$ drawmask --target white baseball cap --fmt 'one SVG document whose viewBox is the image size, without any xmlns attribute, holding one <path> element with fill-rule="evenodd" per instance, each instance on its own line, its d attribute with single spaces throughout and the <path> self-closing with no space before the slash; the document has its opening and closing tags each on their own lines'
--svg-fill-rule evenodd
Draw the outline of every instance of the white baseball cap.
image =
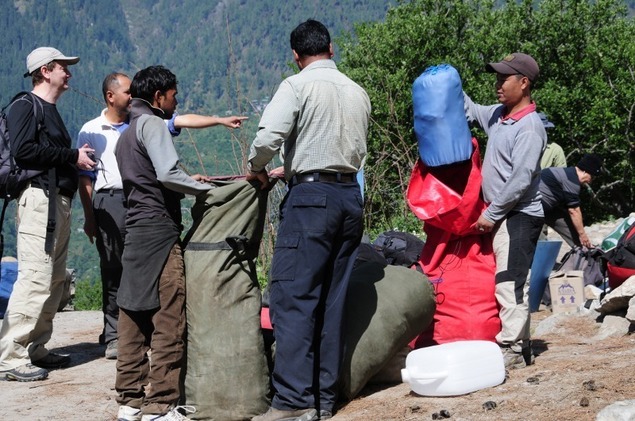
<svg viewBox="0 0 635 421">
<path fill-rule="evenodd" d="M 42 66 L 54 61 L 62 61 L 72 65 L 79 62 L 79 57 L 70 57 L 66 56 L 56 49 L 51 47 L 39 47 L 32 51 L 28 56 L 26 60 L 26 63 L 28 71 L 23 76 L 27 77 Z"/>
</svg>

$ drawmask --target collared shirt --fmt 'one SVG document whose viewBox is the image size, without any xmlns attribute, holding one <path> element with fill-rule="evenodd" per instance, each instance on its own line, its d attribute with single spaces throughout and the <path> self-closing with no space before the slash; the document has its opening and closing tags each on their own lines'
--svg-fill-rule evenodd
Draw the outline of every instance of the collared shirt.
<svg viewBox="0 0 635 421">
<path fill-rule="evenodd" d="M 542 197 L 542 201 L 544 212 L 548 213 L 555 209 L 563 209 L 576 208 L 580 207 L 580 197 L 581 185 L 575 167 L 550 167 L 542 170 L 541 175 L 540 190 Z"/>
<path fill-rule="evenodd" d="M 94 154 L 97 161 L 97 165 L 93 171 L 79 170 L 80 175 L 87 176 L 91 178 L 94 182 L 94 187 L 95 191 L 115 189 L 121 189 L 123 188 L 118 166 L 114 153 L 117 142 L 120 136 L 129 126 L 129 121 L 117 124 L 110 123 L 105 116 L 107 109 L 103 109 L 100 116 L 84 124 L 78 135 L 77 142 L 77 148 L 81 148 L 85 143 L 95 150 Z M 165 121 L 170 132 L 173 137 L 179 136 L 182 129 L 175 127 L 175 119 L 178 113 L 174 112 L 172 118 Z"/>
<path fill-rule="evenodd" d="M 544 217 L 539 189 L 540 158 L 546 146 L 547 136 L 541 120 L 535 110 L 535 103 L 531 104 L 513 115 L 504 115 L 505 107 L 501 104 L 486 106 L 476 104 L 464 93 L 466 115 L 469 122 L 477 122 L 486 132 L 488 139 L 482 170 L 482 190 L 484 199 L 489 205 L 483 216 L 493 222 L 499 221 L 511 211 L 518 211 L 533 216 Z"/>
<path fill-rule="evenodd" d="M 366 142 L 371 105 L 367 94 L 362 88 L 338 70 L 334 62 L 329 59 L 314 61 L 300 72 L 286 79 L 282 82 L 272 100 L 265 109 L 259 124 L 259 129 L 250 151 L 249 160 L 250 170 L 256 172 L 263 170 L 267 164 L 280 150 L 283 144 L 285 176 L 288 180 L 297 173 L 319 171 L 349 173 L 355 173 L 360 169 L 366 154 Z"/>
<path fill-rule="evenodd" d="M 113 124 L 108 121 L 105 116 L 106 109 L 103 109 L 100 116 L 84 124 L 79 133 L 77 139 L 77 149 L 86 144 L 93 148 L 97 164 L 94 171 L 80 171 L 80 175 L 86 175 L 95 181 L 94 189 L 97 191 L 105 189 L 123 189 L 122 182 L 114 151 L 120 135 L 128 126 L 127 122 L 119 124 Z"/>
</svg>

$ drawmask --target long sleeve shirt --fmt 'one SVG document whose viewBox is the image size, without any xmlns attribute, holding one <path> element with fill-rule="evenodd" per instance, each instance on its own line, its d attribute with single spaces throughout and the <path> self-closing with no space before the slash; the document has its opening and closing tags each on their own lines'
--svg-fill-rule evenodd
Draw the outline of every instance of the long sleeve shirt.
<svg viewBox="0 0 635 421">
<path fill-rule="evenodd" d="M 55 105 L 39 98 L 42 108 L 36 103 L 38 113 L 43 110 L 46 133 L 42 130 L 37 133 L 37 124 L 33 111 L 33 105 L 28 95 L 19 99 L 11 106 L 7 118 L 8 127 L 11 138 L 11 152 L 19 166 L 26 169 L 43 170 L 43 174 L 39 176 L 46 188 L 49 184 L 47 169 L 55 166 L 57 180 L 52 181 L 54 185 L 71 192 L 76 192 L 78 183 L 78 171 L 75 164 L 77 162 L 79 151 L 71 148 L 71 138 Z"/>
<path fill-rule="evenodd" d="M 256 172 L 263 170 L 269 161 L 283 148 L 285 176 L 288 180 L 297 173 L 318 171 L 348 173 L 356 173 L 361 167 L 366 154 L 366 141 L 371 108 L 368 96 L 362 88 L 339 71 L 332 60 L 326 59 L 316 61 L 310 64 L 299 73 L 284 80 L 263 113 L 257 134 L 251 148 L 248 160 L 250 170 Z"/>
<path fill-rule="evenodd" d="M 522 212 L 531 216 L 544 217 L 539 189 L 540 159 L 546 146 L 547 136 L 541 120 L 535 110 L 535 104 L 533 103 L 513 115 L 504 116 L 505 107 L 501 104 L 486 106 L 476 104 L 464 93 L 466 115 L 468 121 L 477 123 L 483 128 L 488 137 L 482 172 L 483 179 L 482 188 L 484 200 L 489 204 L 483 216 L 493 222 L 499 221 L 511 211 Z"/>
<path fill-rule="evenodd" d="M 130 225 L 141 219 L 159 217 L 171 217 L 179 226 L 181 222 L 180 201 L 184 194 L 196 195 L 211 189 L 210 185 L 196 181 L 179 168 L 179 159 L 173 143 L 172 137 L 161 115 L 161 111 L 150 106 L 147 102 L 136 98 L 132 100 L 130 126 L 121 136 L 117 144 L 115 153 L 122 179 L 124 192 L 128 205 L 126 225 Z"/>
</svg>

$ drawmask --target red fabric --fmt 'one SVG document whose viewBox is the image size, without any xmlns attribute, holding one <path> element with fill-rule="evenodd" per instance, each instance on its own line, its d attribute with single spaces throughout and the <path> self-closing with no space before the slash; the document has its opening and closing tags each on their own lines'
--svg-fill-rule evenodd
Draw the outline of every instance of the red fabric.
<svg viewBox="0 0 635 421">
<path fill-rule="evenodd" d="M 472 141 L 474 148 L 471 160 L 464 162 L 441 167 L 426 167 L 420 159 L 413 170 L 407 192 L 407 201 L 410 208 L 417 217 L 425 222 L 457 235 L 473 234 L 478 232 L 474 229 L 474 224 L 486 207 L 480 196 L 481 181 L 482 181 L 479 149 L 477 141 L 473 137 Z"/>
<path fill-rule="evenodd" d="M 479 151 L 477 141 L 473 139 L 474 150 L 471 161 L 451 165 L 440 168 L 428 168 L 420 160 L 415 167 L 407 193 L 407 199 L 410 207 L 417 216 L 425 222 L 424 227 L 427 237 L 419 262 L 435 288 L 437 295 L 437 306 L 432 325 L 413 342 L 414 348 L 462 340 L 485 340 L 494 341 L 501 327 L 495 295 L 495 261 L 490 234 L 481 234 L 473 228 L 475 223 L 486 206 L 480 196 L 481 176 Z"/>
<path fill-rule="evenodd" d="M 268 307 L 262 307 L 261 310 L 261 327 L 262 329 L 273 330 L 273 329 L 270 318 L 269 309 Z"/>
<path fill-rule="evenodd" d="M 434 286 L 437 298 L 437 305 L 431 326 L 419 336 L 415 342 L 416 348 L 462 340 L 484 340 L 495 341 L 495 337 L 501 329 L 498 306 L 495 297 L 495 261 L 490 234 L 480 235 L 456 236 L 426 223 L 424 228 L 427 238 L 421 257 L 425 272 Z"/>
<path fill-rule="evenodd" d="M 635 274 L 635 268 L 619 266 L 617 266 L 608 261 L 606 270 L 607 268 L 608 283 L 611 289 L 614 289 L 618 287 L 627 279 Z M 625 242 L 635 235 L 635 226 L 629 228 L 623 241 Z"/>
<path fill-rule="evenodd" d="M 608 283 L 611 289 L 614 289 L 620 286 L 627 279 L 635 274 L 635 269 L 631 268 L 621 267 L 615 266 L 607 262 L 607 267 Z"/>
</svg>

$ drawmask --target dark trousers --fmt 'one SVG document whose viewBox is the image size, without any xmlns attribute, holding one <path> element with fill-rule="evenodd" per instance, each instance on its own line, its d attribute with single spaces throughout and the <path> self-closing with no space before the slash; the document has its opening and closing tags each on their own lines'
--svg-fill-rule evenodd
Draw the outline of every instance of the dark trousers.
<svg viewBox="0 0 635 421">
<path fill-rule="evenodd" d="M 178 404 L 180 397 L 180 387 L 179 383 L 184 356 L 184 341 L 186 325 L 185 310 L 185 285 L 184 266 L 181 248 L 177 242 L 172 249 L 159 279 L 159 290 L 160 308 L 148 311 L 129 311 L 121 308 L 119 319 L 117 373 L 115 386 L 118 394 L 117 401 L 120 404 L 142 409 L 143 414 L 165 414 L 171 406 Z M 151 350 L 151 362 L 146 353 Z"/>
<path fill-rule="evenodd" d="M 494 231 L 493 242 L 493 247 L 496 258 L 495 295 L 500 308 L 499 312 L 502 328 L 495 338 L 500 345 L 511 347 L 519 353 L 521 348 L 529 346 L 530 332 L 530 315 L 528 303 L 528 286 L 527 277 L 531 267 L 536 246 L 543 225 L 544 219 L 519 212 L 510 212 L 497 226 Z"/>
<path fill-rule="evenodd" d="M 117 338 L 117 327 L 119 312 L 119 308 L 116 301 L 122 273 L 122 266 L 121 259 L 123 252 L 125 233 L 125 225 L 126 209 L 124 205 L 125 198 L 122 190 L 117 191 L 102 191 L 94 193 L 93 202 L 93 210 L 98 231 L 96 239 L 96 244 L 100 259 L 100 264 L 102 287 L 102 307 L 104 322 L 104 328 L 99 339 L 100 343 L 107 343 Z"/>
<path fill-rule="evenodd" d="M 343 352 L 344 334 L 344 305 L 355 252 L 360 242 L 363 230 L 361 194 L 357 183 L 340 184 L 336 183 L 308 182 L 291 187 L 281 206 L 281 219 L 271 269 L 270 309 L 276 342 L 276 352 L 272 381 L 275 391 L 272 406 L 278 409 L 292 409 L 315 408 L 332 411 L 337 398 L 337 384 Z"/>
<path fill-rule="evenodd" d="M 565 241 L 570 247 L 581 246 L 579 235 L 567 211 L 564 211 L 557 209 L 545 213 L 545 224 L 555 230 Z"/>
</svg>

